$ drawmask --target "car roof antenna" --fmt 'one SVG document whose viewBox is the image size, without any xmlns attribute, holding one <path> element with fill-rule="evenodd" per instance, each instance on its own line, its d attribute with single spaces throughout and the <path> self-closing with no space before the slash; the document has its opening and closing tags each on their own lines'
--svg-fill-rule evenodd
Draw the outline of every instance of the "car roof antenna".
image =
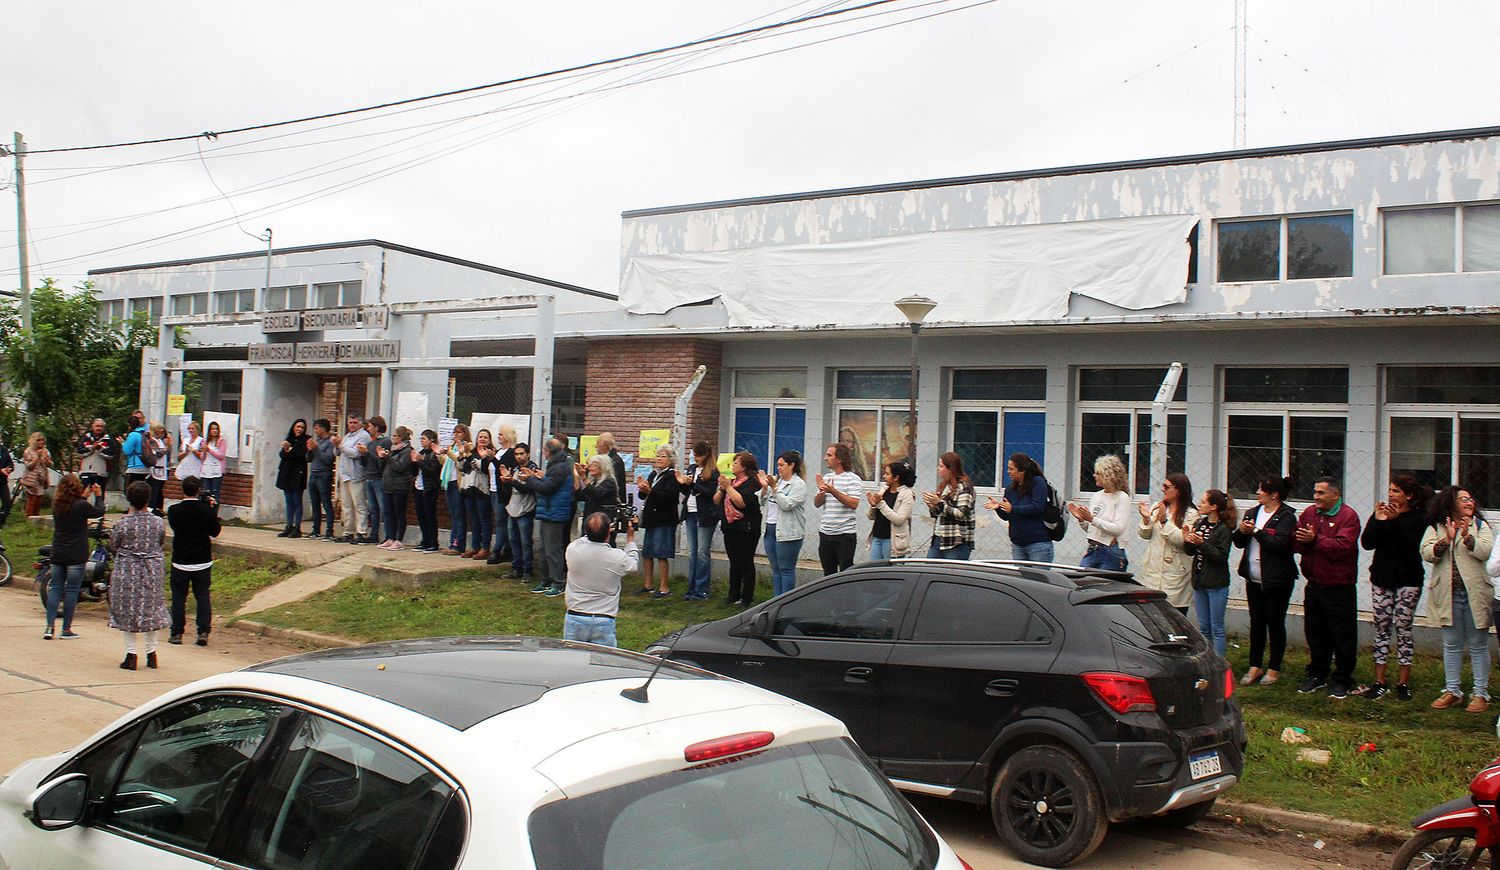
<svg viewBox="0 0 1500 870">
<path fill-rule="evenodd" d="M 673 651 L 678 642 L 690 633 L 686 630 L 693 625 L 690 621 L 678 634 L 665 653 L 659 657 L 658 661 L 644 683 L 639 686 L 621 689 L 620 696 L 637 703 L 649 703 L 648 690 L 650 684 Z"/>
</svg>

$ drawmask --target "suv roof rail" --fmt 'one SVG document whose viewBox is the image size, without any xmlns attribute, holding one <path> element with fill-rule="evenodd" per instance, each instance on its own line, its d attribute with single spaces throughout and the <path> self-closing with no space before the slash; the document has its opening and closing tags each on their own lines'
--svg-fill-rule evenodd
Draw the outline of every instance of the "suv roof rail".
<svg viewBox="0 0 1500 870">
<path fill-rule="evenodd" d="M 965 565 L 1015 569 L 1024 576 L 1044 582 L 1052 582 L 1043 571 L 1055 572 L 1071 580 L 1092 577 L 1140 585 L 1131 572 L 1088 568 L 1068 564 L 1036 561 L 1001 559 L 954 560 L 919 557 L 897 557 L 882 562 L 862 563 L 866 565 L 888 564 L 944 565 L 950 567 Z"/>
</svg>

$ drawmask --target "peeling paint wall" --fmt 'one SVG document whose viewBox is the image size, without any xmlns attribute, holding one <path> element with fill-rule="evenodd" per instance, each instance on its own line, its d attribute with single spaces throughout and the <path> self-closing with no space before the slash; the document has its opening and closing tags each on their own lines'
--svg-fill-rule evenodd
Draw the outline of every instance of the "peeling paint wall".
<svg viewBox="0 0 1500 870">
<path fill-rule="evenodd" d="M 1201 218 L 1198 263 L 1200 278 L 1185 303 L 1155 309 L 1159 313 L 1275 317 L 1277 313 L 1491 305 L 1500 297 L 1500 273 L 1381 276 L 1380 209 L 1393 207 L 1500 199 L 1500 136 L 1474 139 L 1358 148 L 1307 154 L 1233 158 L 1186 165 L 1147 167 L 743 205 L 625 218 L 622 227 L 622 264 L 634 256 L 860 240 L 883 236 L 970 228 L 1172 214 L 1195 214 Z M 1212 281 L 1217 269 L 1213 222 L 1220 219 L 1348 210 L 1354 214 L 1353 273 L 1349 278 L 1222 284 Z M 1120 309 L 1074 296 L 1068 319 L 1122 313 Z"/>
</svg>

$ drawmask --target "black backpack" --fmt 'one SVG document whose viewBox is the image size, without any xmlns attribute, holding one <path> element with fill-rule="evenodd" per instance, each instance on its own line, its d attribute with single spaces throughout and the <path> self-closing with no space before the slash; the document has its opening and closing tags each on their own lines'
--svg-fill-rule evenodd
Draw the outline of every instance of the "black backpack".
<svg viewBox="0 0 1500 870">
<path fill-rule="evenodd" d="M 1050 539 L 1055 542 L 1061 541 L 1065 536 L 1067 529 L 1066 515 L 1063 508 L 1063 501 L 1059 494 L 1049 481 L 1047 485 L 1047 502 L 1043 509 L 1042 519 Z"/>
</svg>

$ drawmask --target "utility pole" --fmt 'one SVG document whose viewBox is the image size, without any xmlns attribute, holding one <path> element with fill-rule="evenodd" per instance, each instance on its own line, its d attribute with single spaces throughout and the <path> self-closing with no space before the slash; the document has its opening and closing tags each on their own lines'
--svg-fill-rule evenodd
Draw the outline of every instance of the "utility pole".
<svg viewBox="0 0 1500 870">
<path fill-rule="evenodd" d="M 1243 150 L 1246 146 L 1246 56 L 1248 37 L 1247 14 L 1247 0 L 1235 0 L 1235 16 L 1234 31 L 1235 35 L 1234 62 L 1234 150 Z"/>
<path fill-rule="evenodd" d="M 26 214 L 24 172 L 25 141 L 20 131 L 14 131 L 13 150 L 17 211 L 17 221 L 19 272 L 19 294 L 23 332 L 29 334 L 32 326 L 31 295 L 31 284 L 29 266 L 28 232 Z M 19 408 L 23 426 L 29 429 L 30 423 L 29 411 L 23 390 Z"/>
</svg>

